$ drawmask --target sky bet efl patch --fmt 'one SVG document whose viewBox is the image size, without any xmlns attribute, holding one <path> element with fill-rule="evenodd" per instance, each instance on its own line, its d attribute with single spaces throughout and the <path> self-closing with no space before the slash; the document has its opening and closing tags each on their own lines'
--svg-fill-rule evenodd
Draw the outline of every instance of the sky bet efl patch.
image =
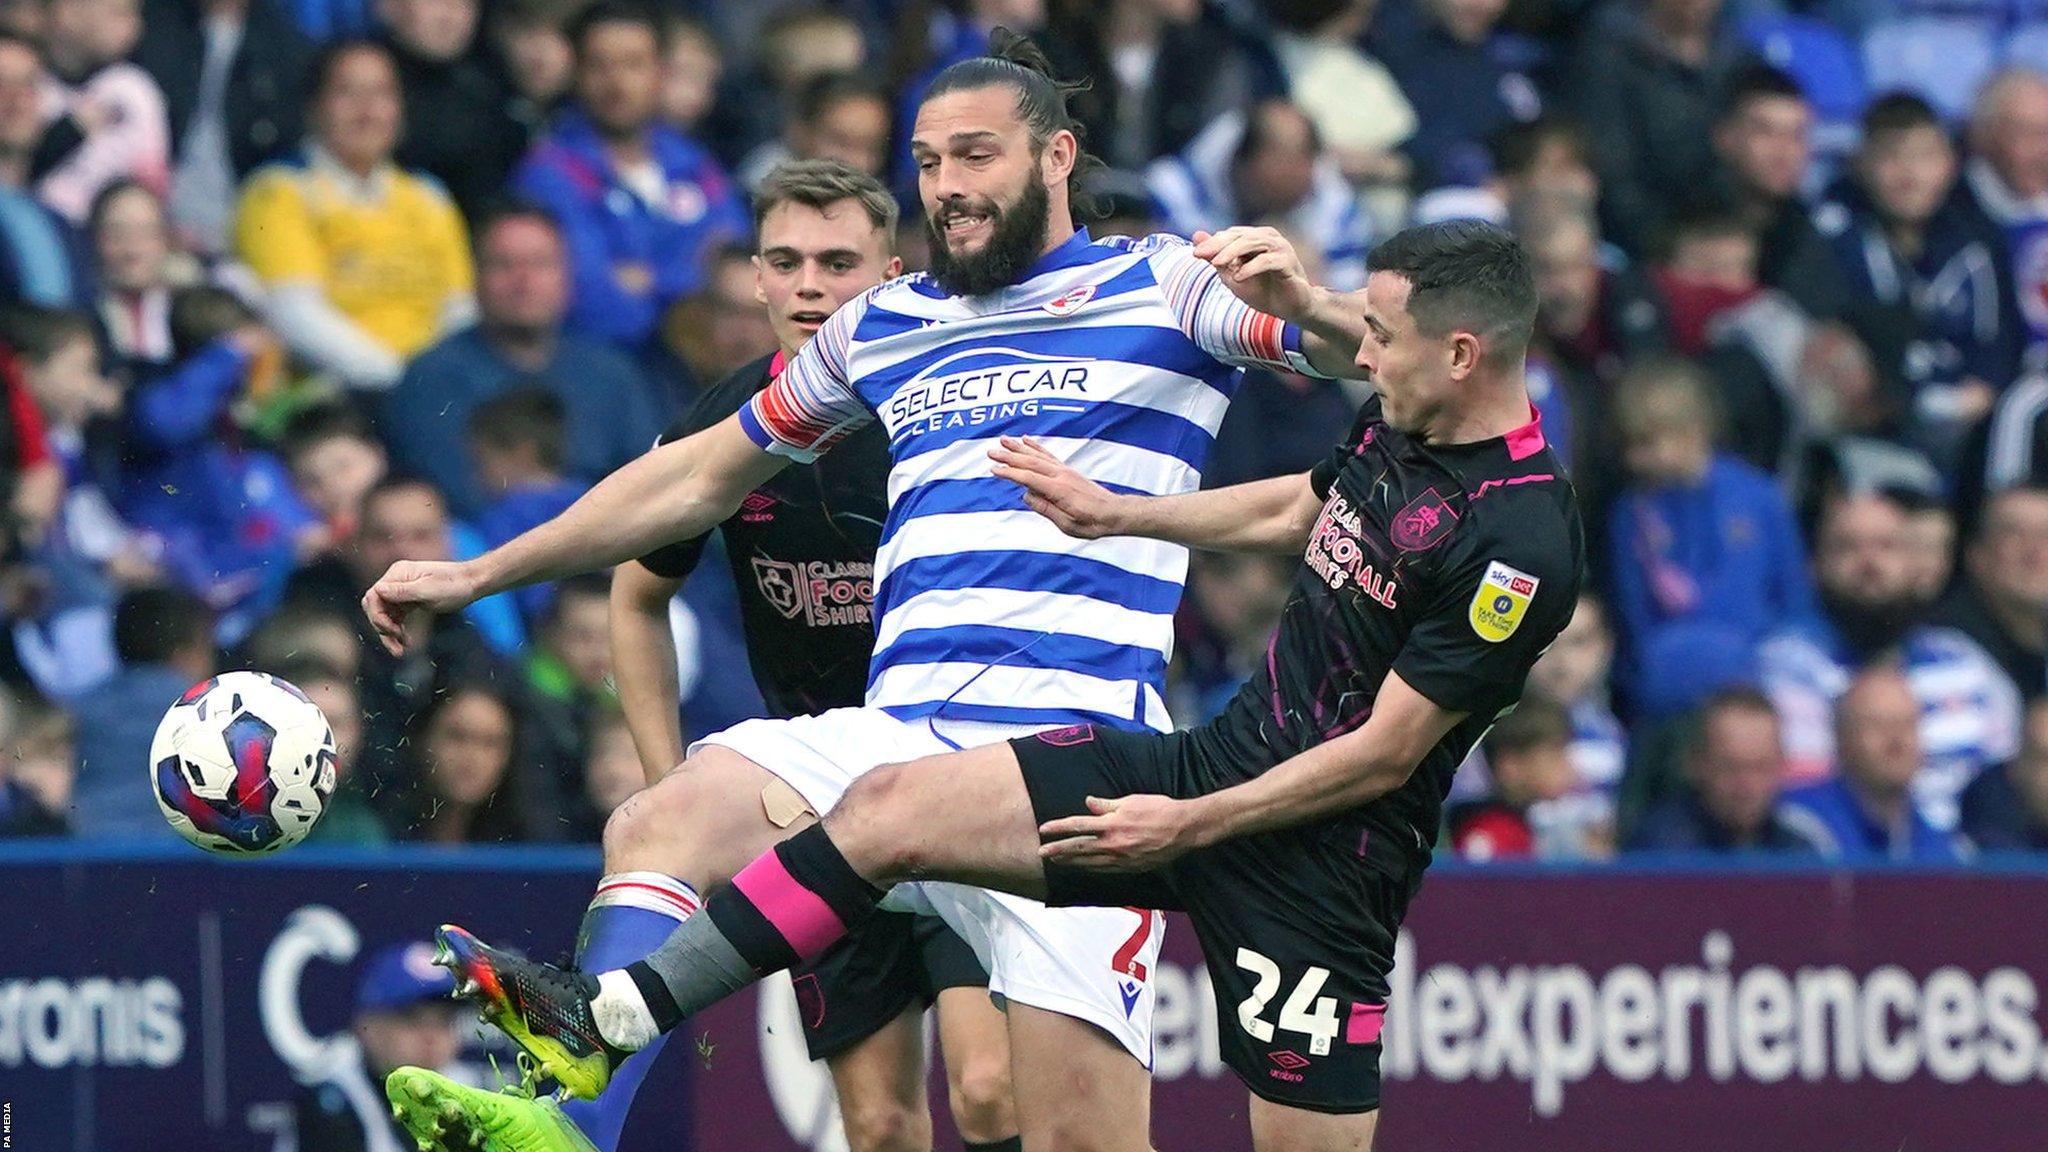
<svg viewBox="0 0 2048 1152">
<path fill-rule="evenodd" d="M 1540 580 L 1497 560 L 1489 563 L 1469 608 L 1468 617 L 1476 633 L 1488 643 L 1497 643 L 1508 639 L 1521 623 Z"/>
</svg>

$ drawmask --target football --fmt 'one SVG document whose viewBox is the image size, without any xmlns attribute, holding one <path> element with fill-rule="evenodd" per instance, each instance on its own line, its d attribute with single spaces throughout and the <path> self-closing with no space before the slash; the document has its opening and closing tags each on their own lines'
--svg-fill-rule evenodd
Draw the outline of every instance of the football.
<svg viewBox="0 0 2048 1152">
<path fill-rule="evenodd" d="M 301 841 L 320 817 L 336 784 L 335 743 L 328 722 L 318 707 L 296 686 L 264 672 L 232 671 L 194 685 L 166 712 L 153 737 L 148 769 L 155 796 L 169 824 L 186 839 L 206 851 L 236 855 L 279 851 Z"/>
</svg>

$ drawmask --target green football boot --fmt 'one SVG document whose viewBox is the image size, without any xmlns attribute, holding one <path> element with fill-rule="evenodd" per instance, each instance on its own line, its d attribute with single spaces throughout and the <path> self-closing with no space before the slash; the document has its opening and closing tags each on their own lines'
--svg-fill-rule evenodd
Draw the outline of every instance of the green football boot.
<svg viewBox="0 0 2048 1152">
<path fill-rule="evenodd" d="M 436 963 L 449 968 L 456 977 L 458 995 L 479 1003 L 484 1019 L 500 1028 L 534 1060 L 540 1075 L 554 1079 L 568 1096 L 593 1100 L 602 1093 L 614 1069 L 630 1054 L 610 1047 L 600 1035 L 590 1005 L 599 988 L 595 976 L 532 961 L 508 951 L 490 947 L 459 927 L 444 924 L 437 933 Z"/>
<path fill-rule="evenodd" d="M 389 1074 L 384 1085 L 396 1119 L 411 1134 L 420 1152 L 593 1152 L 597 1151 L 551 1099 L 535 1098 L 515 1086 L 494 1092 L 460 1084 L 436 1072 L 406 1066 Z"/>
</svg>

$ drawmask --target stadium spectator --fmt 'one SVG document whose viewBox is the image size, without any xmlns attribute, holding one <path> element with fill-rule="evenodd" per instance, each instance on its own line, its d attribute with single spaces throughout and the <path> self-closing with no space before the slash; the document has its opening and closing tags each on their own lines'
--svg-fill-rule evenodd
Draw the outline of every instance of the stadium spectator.
<svg viewBox="0 0 2048 1152">
<path fill-rule="evenodd" d="M 2031 485 L 2010 487 L 1989 496 L 1964 557 L 1964 580 L 1941 606 L 1934 619 L 1965 634 L 1982 647 L 2023 695 L 2048 690 L 2048 487 Z"/>
<path fill-rule="evenodd" d="M 1358 186 L 1406 187 L 1413 169 L 1403 148 L 1420 126 L 1417 113 L 1386 66 L 1359 47 L 1377 6 L 1367 0 L 1288 0 L 1265 5 L 1278 30 L 1274 39 L 1288 94 L 1312 120 L 1340 174 Z M 1388 207 L 1404 207 L 1399 196 L 1394 196 Z"/>
<path fill-rule="evenodd" d="M 1865 111 L 1852 171 L 1837 182 L 1814 217 L 1855 292 L 1876 302 L 1886 321 L 1912 333 L 1903 365 L 1913 392 L 1911 415 L 1921 443 L 1951 452 L 1969 428 L 1988 414 L 2001 391 L 2018 375 L 2023 330 L 2001 236 L 1954 202 L 1958 163 L 1953 143 L 1935 110 L 1916 95 L 1896 94 L 1877 100 Z"/>
<path fill-rule="evenodd" d="M 1751 687 L 1730 687 L 1706 698 L 1680 757 L 1687 788 L 1647 812 L 1626 844 L 1630 851 L 1813 852 L 1817 845 L 1786 819 L 1781 801 L 1784 755 L 1778 718 L 1769 698 Z"/>
<path fill-rule="evenodd" d="M 241 667 L 280 670 L 304 664 L 321 673 L 330 673 L 353 684 L 359 679 L 361 659 L 354 619 L 307 599 L 289 600 L 273 611 L 239 648 L 235 663 Z M 354 752 L 362 751 L 360 738 L 350 745 Z M 357 722 L 362 721 L 358 706 Z"/>
<path fill-rule="evenodd" d="M 1550 803 L 1560 821 L 1611 833 L 1615 825 L 1616 795 L 1628 756 L 1628 733 L 1612 711 L 1610 678 L 1615 642 L 1606 607 L 1594 592 L 1582 592 L 1570 622 L 1530 670 L 1527 689 L 1564 707 L 1572 727 L 1568 753 L 1574 777 L 1568 794 Z"/>
<path fill-rule="evenodd" d="M 297 1152 L 363 1152 L 404 1146 L 410 1139 L 393 1120 L 382 1090 L 383 1077 L 398 1067 L 413 1066 L 449 1072 L 462 1045 L 461 1011 L 452 998 L 454 983 L 447 970 L 434 965 L 432 944 L 417 943 L 386 946 L 371 953 L 358 980 L 351 1028 L 356 1044 L 333 1046 L 336 1063 L 317 1072 L 297 1093 L 292 1104 Z"/>
<path fill-rule="evenodd" d="M 1228 112 L 1206 127 L 1181 153 L 1158 160 L 1147 170 L 1147 181 L 1171 231 L 1189 235 L 1239 224 L 1270 224 L 1300 239 L 1322 266 L 1327 284 L 1346 289 L 1363 286 L 1364 256 L 1374 226 L 1332 158 L 1324 154 L 1316 127 L 1298 106 L 1283 98 L 1263 100 L 1243 112 Z"/>
<path fill-rule="evenodd" d="M 35 699 L 18 699 L 4 688 L 0 688 L 0 839 L 64 836 L 70 831 L 65 814 L 69 806 L 74 774 L 69 718 L 57 708 Z"/>
<path fill-rule="evenodd" d="M 523 758 L 518 738 L 518 711 L 511 695 L 491 682 L 456 682 L 432 697 L 410 724 L 408 746 L 415 782 L 411 814 L 399 831 L 400 838 L 448 844 L 528 842 L 558 838 L 539 794 L 530 763 Z"/>
<path fill-rule="evenodd" d="M 110 679 L 68 705 L 75 723 L 77 774 L 70 820 L 79 837 L 101 840 L 141 839 L 166 840 L 175 837 L 161 812 L 152 788 L 141 786 L 154 732 L 162 715 L 187 688 L 214 675 L 216 664 L 212 617 L 203 602 L 185 592 L 168 588 L 141 588 L 123 595 L 113 615 L 113 643 L 122 668 Z"/>
<path fill-rule="evenodd" d="M 45 47 L 60 114 L 45 134 L 54 159 L 35 187 L 40 198 L 76 226 L 83 223 L 99 190 L 118 178 L 136 179 L 159 193 L 168 188 L 170 149 L 169 130 L 163 93 L 147 72 L 127 60 L 142 35 L 141 0 L 48 0 Z"/>
<path fill-rule="evenodd" d="M 0 32 L 0 301 L 22 301 L 44 307 L 84 306 L 88 290 L 82 251 L 68 224 L 30 191 L 36 177 L 46 170 L 44 92 L 50 81 L 34 43 Z"/>
<path fill-rule="evenodd" d="M 1583 48 L 1568 65 L 1566 95 L 1594 143 L 1606 230 L 1630 251 L 1641 251 L 1657 237 L 1673 204 L 1681 203 L 1707 184 L 1715 169 L 1711 128 L 1720 95 L 1733 74 L 1753 59 L 1723 14 L 1723 0 L 1647 0 L 1639 9 L 1609 8 L 1583 40 Z"/>
<path fill-rule="evenodd" d="M 1791 509 L 1767 474 L 1714 449 L 1713 428 L 1718 417 L 1711 379 L 1683 360 L 1653 360 L 1630 369 L 1613 396 L 1630 481 L 1612 510 L 1609 570 L 1622 649 L 1623 685 L 1633 706 L 1652 716 L 1669 716 L 1685 710 L 1716 688 L 1749 676 L 1754 647 L 1768 632 L 1812 613 L 1814 592 Z"/>
<path fill-rule="evenodd" d="M 325 550 L 330 538 L 318 516 L 299 497 L 281 460 L 245 441 L 231 413 L 236 404 L 263 397 L 274 386 L 280 356 L 273 336 L 258 323 L 255 314 L 231 294 L 216 288 L 189 288 L 176 293 L 169 308 L 175 363 L 143 376 L 131 394 L 125 431 L 128 450 L 119 506 L 127 520 L 163 539 L 164 568 L 173 580 L 207 600 L 217 614 L 221 642 L 235 644 L 278 601 L 296 564 Z"/>
<path fill-rule="evenodd" d="M 1582 859 L 1596 853 L 1597 847 L 1578 838 L 1584 830 L 1564 826 L 1564 837 L 1539 828 L 1534 812 L 1539 805 L 1565 797 L 1572 788 L 1573 772 L 1568 754 L 1572 727 L 1562 708 L 1540 696 L 1525 696 L 1521 703 L 1493 726 L 1482 743 L 1490 778 L 1490 793 L 1483 798 L 1455 804 L 1446 809 L 1446 838 L 1461 859 L 1477 862 L 1523 858 Z"/>
<path fill-rule="evenodd" d="M 528 653 L 523 671 L 526 687 L 526 735 L 535 760 L 551 767 L 561 797 L 573 810 L 582 787 L 576 775 L 589 753 L 589 738 L 601 720 L 619 709 L 611 681 L 612 663 L 609 639 L 609 579 L 598 573 L 561 582 L 536 627 L 536 642 Z"/>
<path fill-rule="evenodd" d="M 2048 851 L 2048 696 L 2033 696 L 2025 709 L 2020 751 L 2007 763 L 1985 770 L 1963 791 L 1959 806 L 1958 830 L 1975 848 L 1991 851 L 2007 850 Z"/>
<path fill-rule="evenodd" d="M 382 391 L 399 381 L 404 359 L 473 316 L 472 271 L 463 221 L 441 186 L 391 162 L 404 111 L 391 51 L 371 41 L 343 41 L 328 46 L 312 69 L 311 138 L 296 158 L 267 165 L 248 178 L 235 219 L 235 250 L 264 283 L 269 324 L 300 359 L 352 388 Z"/>
<path fill-rule="evenodd" d="M 1768 638 L 1759 655 L 1761 678 L 1783 721 L 1790 782 L 1803 784 L 1836 771 L 1836 700 L 1862 670 L 1893 660 L 1901 664 L 1924 713 L 1919 746 L 1928 764 L 1914 779 L 1920 805 L 1939 828 L 1954 827 L 1956 795 L 1975 773 L 2010 756 L 2018 741 L 2019 695 L 2013 684 L 1982 647 L 1961 631 L 1920 622 L 1923 605 L 1917 585 L 1904 503 L 1893 493 L 1848 491 L 1824 500 L 1815 532 L 1814 559 L 1821 612 Z"/>
<path fill-rule="evenodd" d="M 1906 674 L 1894 666 L 1880 665 L 1862 671 L 1846 686 L 1835 706 L 1834 724 L 1840 771 L 1831 778 L 1789 791 L 1785 798 L 1793 825 L 1830 858 L 1847 863 L 1889 859 L 1944 863 L 1959 857 L 1953 837 L 1930 820 L 1916 797 L 1923 790 L 1917 785 L 1926 763 L 1922 753 L 1922 707 Z"/>
<path fill-rule="evenodd" d="M 643 452 L 662 428 L 653 386 L 628 360 L 596 340 L 563 330 L 570 305 L 570 279 L 562 232 L 545 213 L 531 207 L 506 209 L 487 218 L 478 228 L 478 321 L 426 350 L 408 366 L 398 386 L 378 399 L 378 427 L 397 467 L 434 481 L 460 517 L 477 517 L 497 495 L 483 486 L 463 442 L 468 419 L 480 405 L 520 388 L 538 387 L 558 399 L 566 418 L 568 471 L 593 482 Z"/>
<path fill-rule="evenodd" d="M 126 369 L 163 367 L 174 359 L 171 335 L 170 306 L 174 275 L 170 230 L 164 203 L 158 195 L 139 183 L 123 179 L 108 185 L 95 200 L 86 226 L 95 260 L 98 286 L 97 316 L 116 364 Z"/>
<path fill-rule="evenodd" d="M 310 657 L 265 666 L 303 691 L 327 718 L 334 740 L 335 784 L 319 820 L 305 841 L 318 846 L 374 847 L 389 843 L 390 835 L 369 801 L 355 764 L 362 751 L 363 723 L 358 695 L 351 678 Z"/>
<path fill-rule="evenodd" d="M 2044 289 L 2044 278 L 2037 270 L 2039 245 L 2048 229 L 2048 76 L 2022 67 L 2011 67 L 1992 77 L 1978 92 L 1968 126 L 1969 155 L 1957 193 L 1961 208 L 2004 236 L 2016 282 L 2014 286 L 2032 342 L 2048 336 L 2048 310 L 2031 304 Z"/>
<path fill-rule="evenodd" d="M 779 137 L 751 151 L 738 173 L 746 188 L 753 191 L 778 165 L 793 160 L 818 159 L 840 161 L 865 174 L 881 177 L 887 167 L 891 108 L 886 89 L 866 78 L 844 74 L 829 74 L 815 78 L 803 90 Z"/>
<path fill-rule="evenodd" d="M 1906 541 L 1912 576 L 1910 585 L 1916 598 L 1922 605 L 1933 606 L 1942 598 L 1949 588 L 1955 569 L 1957 538 L 1957 520 L 1951 509 L 1936 496 L 1917 495 L 1902 501 L 1907 511 Z"/>
<path fill-rule="evenodd" d="M 712 110 L 724 70 L 720 46 L 704 24 L 685 16 L 669 13 L 663 22 L 668 35 L 661 94 L 661 117 L 667 126 L 684 135 L 695 137 L 700 123 Z"/>
<path fill-rule="evenodd" d="M 562 403 L 552 394 L 541 388 L 525 387 L 501 395 L 475 408 L 468 421 L 469 446 L 484 488 L 492 497 L 475 523 L 487 547 L 495 547 L 557 516 L 588 490 L 589 484 L 568 478 L 564 472 L 566 451 Z M 536 621 L 546 612 L 554 597 L 552 584 L 537 584 L 514 592 L 525 620 Z"/>
<path fill-rule="evenodd" d="M 742 154 L 774 137 L 789 117 L 807 86 L 824 75 L 884 75 L 893 81 L 901 74 L 886 72 L 869 59 L 866 35 L 856 18 L 840 6 L 800 0 L 775 10 L 765 5 L 766 19 L 759 21 L 753 34 L 739 33 L 731 26 L 735 17 L 745 18 L 736 6 L 722 6 L 719 39 L 728 44 L 750 44 L 755 46 L 743 75 L 732 76 L 739 99 L 723 99 L 704 126 L 703 138 L 730 141 Z M 906 53 L 926 48 L 928 42 L 949 33 L 952 26 L 942 9 L 937 20 L 905 28 L 914 41 L 899 48 Z M 920 18 L 934 13 L 904 11 L 905 18 Z M 920 90 L 928 78 L 913 82 Z M 907 147 L 901 159 L 907 164 Z"/>
<path fill-rule="evenodd" d="M 406 115 L 393 160 L 402 167 L 421 171 L 437 179 L 471 221 L 502 194 L 505 181 L 527 147 L 527 133 L 511 113 L 511 83 L 478 34 L 481 0 L 377 0 L 376 13 L 396 64 Z"/>
<path fill-rule="evenodd" d="M 495 8 L 496 14 L 491 20 L 491 36 L 497 54 L 503 62 L 513 93 L 509 111 L 526 133 L 529 144 L 540 136 L 567 97 L 573 78 L 573 53 L 566 34 L 561 6 L 553 0 L 512 0 Z"/>
<path fill-rule="evenodd" d="M 588 739 L 588 751 L 581 770 L 583 817 L 579 839 L 594 843 L 600 840 L 605 820 L 626 800 L 646 786 L 646 778 L 629 730 L 621 714 L 614 712 L 600 715 Z"/>
<path fill-rule="evenodd" d="M 1782 292 L 1810 316 L 1842 318 L 1852 309 L 1851 288 L 1846 274 L 1815 227 L 1803 197 L 1803 184 L 1811 164 L 1813 112 L 1796 81 L 1777 68 L 1758 64 L 1731 76 L 1712 130 L 1723 186 L 1758 234 L 1757 281 Z"/>
<path fill-rule="evenodd" d="M 1270 556 L 1238 553 L 1196 552 L 1191 558 L 1188 605 L 1193 610 L 1182 615 L 1181 644 L 1184 653 L 1173 712 L 1192 723 L 1216 717 L 1265 658 L 1267 646 L 1288 597 L 1293 567 Z"/>
<path fill-rule="evenodd" d="M 25 380 L 21 365 L 6 341 L 0 339 L 0 509 L 4 509 L 4 539 L 0 539 L 0 551 L 11 556 L 17 548 L 38 544 L 51 521 L 56 517 L 66 480 L 59 462 L 53 457 L 47 430 L 38 405 Z"/>
<path fill-rule="evenodd" d="M 1498 31 L 1507 0 L 1420 0 L 1415 4 L 1390 8 L 1373 29 L 1375 53 L 1383 59 L 1413 106 L 1423 109 L 1417 130 L 1404 147 L 1414 164 L 1416 182 L 1422 187 L 1476 183 L 1488 176 L 1493 163 L 1486 144 L 1513 123 L 1530 121 L 1542 112 L 1542 98 L 1528 71 L 1535 60 L 1534 46 Z"/>
<path fill-rule="evenodd" d="M 671 311 L 663 330 L 663 344 L 680 363 L 687 388 L 682 397 L 663 398 L 668 406 L 690 398 L 746 363 L 776 348 L 774 333 L 756 297 L 757 283 L 751 246 L 735 243 L 723 246 L 707 258 L 706 284 Z"/>
<path fill-rule="evenodd" d="M 1069 97 L 1069 113 L 1082 124 L 1089 149 L 1114 168 L 1140 171 L 1154 158 L 1179 151 L 1209 122 L 1228 109 L 1244 107 L 1260 97 L 1279 94 L 1282 81 L 1273 55 L 1221 5 L 1197 0 L 1057 0 L 1049 5 L 1043 45 L 1057 75 L 1092 77 L 1091 87 Z"/>
<path fill-rule="evenodd" d="M 575 285 L 567 324 L 573 330 L 636 350 L 644 349 L 666 308 L 702 283 L 704 254 L 717 242 L 747 234 L 745 211 L 725 174 L 704 147 L 659 123 L 663 33 L 656 18 L 608 0 L 601 0 L 576 17 L 571 38 L 576 50 L 575 103 L 558 115 L 553 128 L 522 163 L 515 180 L 519 192 L 548 210 L 563 227 Z"/>
<path fill-rule="evenodd" d="M 16 349 L 26 391 L 33 398 L 51 457 L 59 469 L 58 499 L 43 522 L 24 538 L 37 589 L 30 602 L 13 609 L 15 655 L 42 694 L 61 701 L 71 700 L 114 674 L 117 663 L 107 623 L 122 590 L 156 581 L 164 556 L 161 541 L 134 530 L 115 509 L 119 483 L 108 434 L 123 402 L 119 389 L 100 370 L 98 346 L 89 316 L 80 311 L 20 309 L 6 319 L 7 340 Z M 41 499 L 32 487 L 26 494 Z"/>
<path fill-rule="evenodd" d="M 497 673 L 498 662 L 474 611 L 425 622 L 426 638 L 402 658 L 390 656 L 370 631 L 359 607 L 360 596 L 396 560 L 448 556 L 454 548 L 444 503 L 432 487 L 419 480 L 400 476 L 381 480 L 364 496 L 361 526 L 341 553 L 299 569 L 286 592 L 286 603 L 298 601 L 349 620 L 355 629 L 360 692 L 365 725 L 362 755 L 357 759 L 370 794 L 389 819 L 402 815 L 384 806 L 398 803 L 406 777 L 403 746 L 407 723 L 436 687 L 453 679 L 479 679 Z M 504 597 L 482 619 L 483 625 L 502 637 L 508 629 L 517 634 L 517 609 Z"/>
<path fill-rule="evenodd" d="M 309 407 L 296 413 L 286 428 L 283 447 L 296 490 L 325 525 L 330 542 L 338 549 L 345 549 L 353 539 L 360 522 L 365 497 L 388 473 L 387 450 L 358 412 L 344 401 Z"/>
<path fill-rule="evenodd" d="M 304 92 L 314 48 L 275 0 L 146 0 L 143 35 L 134 59 L 161 85 L 167 107 L 173 158 L 169 211 L 182 243 L 210 256 L 229 248 L 236 190 L 241 181 L 262 164 L 280 156 L 303 136 Z"/>
<path fill-rule="evenodd" d="M 1592 214 L 1599 203 L 1599 178 L 1593 167 L 1593 145 L 1576 121 L 1548 113 L 1533 120 L 1509 124 L 1489 141 L 1490 166 L 1477 183 L 1446 185 L 1429 191 L 1416 199 L 1411 221 L 1418 224 L 1459 219 L 1479 219 L 1505 225 L 1525 211 Z"/>
</svg>

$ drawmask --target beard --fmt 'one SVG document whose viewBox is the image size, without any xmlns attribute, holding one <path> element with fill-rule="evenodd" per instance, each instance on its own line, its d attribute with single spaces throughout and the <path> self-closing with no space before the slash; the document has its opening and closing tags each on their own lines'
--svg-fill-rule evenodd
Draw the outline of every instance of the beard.
<svg viewBox="0 0 2048 1152">
<path fill-rule="evenodd" d="M 1048 232 L 1049 194 L 1041 182 L 1028 179 L 1015 204 L 1003 209 L 990 199 L 949 201 L 938 213 L 927 213 L 931 276 L 948 294 L 978 297 L 1016 284 L 1044 250 Z M 991 222 L 990 237 L 979 251 L 957 255 L 950 249 L 941 223 L 946 217 L 964 212 L 985 215 Z"/>
<path fill-rule="evenodd" d="M 1896 646 L 1919 618 L 1923 606 L 1917 598 L 1909 594 L 1883 601 L 1852 600 L 1822 588 L 1820 598 L 1826 616 L 1835 626 L 1859 661 L 1867 661 Z"/>
</svg>

